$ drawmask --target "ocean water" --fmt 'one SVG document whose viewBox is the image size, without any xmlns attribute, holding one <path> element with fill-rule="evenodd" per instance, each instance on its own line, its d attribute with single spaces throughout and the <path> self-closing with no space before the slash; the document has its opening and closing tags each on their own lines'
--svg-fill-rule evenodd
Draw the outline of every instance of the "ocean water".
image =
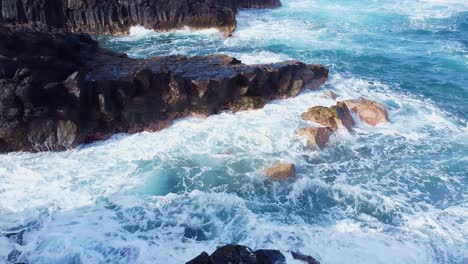
<svg viewBox="0 0 468 264">
<path fill-rule="evenodd" d="M 12 153 L 0 156 L 0 263 L 8 263 L 7 257 L 14 249 L 22 252 L 19 259 L 34 263 L 183 263 L 203 251 L 212 252 L 220 245 L 228 243 L 244 244 L 254 248 L 275 248 L 283 251 L 294 250 L 314 256 L 323 263 L 468 263 L 468 1 L 464 0 L 365 0 L 361 1 L 283 0 L 283 8 L 271 10 L 243 10 L 238 15 L 239 27 L 232 37 L 227 39 L 214 29 L 195 31 L 187 29 L 159 34 L 136 26 L 128 37 L 99 37 L 101 45 L 136 58 L 172 54 L 197 55 L 220 53 L 232 55 L 249 64 L 298 59 L 308 63 L 321 63 L 330 67 L 330 79 L 323 87 L 340 95 L 339 100 L 362 96 L 385 103 L 389 109 L 390 122 L 373 128 L 359 122 L 353 133 L 341 132 L 334 136 L 326 149 L 314 152 L 305 149 L 303 141 L 294 132 L 307 124 L 299 115 L 311 106 L 336 104 L 334 100 L 321 97 L 321 91 L 304 92 L 294 99 L 272 101 L 264 109 L 233 114 L 226 112 L 203 119 L 187 118 L 160 132 L 115 136 L 109 140 L 58 153 Z M 288 181 L 271 181 L 261 173 L 265 167 L 279 161 L 295 162 L 298 176 Z"/>
</svg>

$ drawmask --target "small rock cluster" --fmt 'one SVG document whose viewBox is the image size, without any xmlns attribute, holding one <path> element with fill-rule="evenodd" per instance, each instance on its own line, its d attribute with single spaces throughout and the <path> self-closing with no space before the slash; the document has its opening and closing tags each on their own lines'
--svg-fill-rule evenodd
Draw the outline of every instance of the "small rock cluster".
<svg viewBox="0 0 468 264">
<path fill-rule="evenodd" d="M 310 126 L 299 129 L 296 134 L 307 139 L 307 146 L 310 150 L 324 149 L 333 133 L 340 129 L 345 129 L 350 132 L 355 124 L 351 113 L 353 113 L 363 122 L 371 126 L 375 126 L 389 121 L 386 107 L 381 103 L 361 97 L 360 98 L 351 100 L 338 101 L 336 105 L 330 107 L 318 106 L 311 107 L 300 116 L 303 120 L 311 122 L 321 126 Z M 266 169 L 265 174 L 274 179 L 283 179 L 290 178 L 295 176 L 295 166 L 291 163 L 278 163 Z M 335 100 L 339 96 L 332 91 L 328 91 L 323 94 Z"/>
<path fill-rule="evenodd" d="M 245 246 L 228 244 L 219 248 L 211 255 L 205 252 L 203 252 L 199 255 L 185 264 L 227 264 L 225 263 L 234 264 L 286 264 L 286 257 L 278 250 L 262 249 L 255 251 Z M 290 252 L 293 258 L 304 263 L 311 264 L 321 264 L 315 258 L 295 252 Z"/>
</svg>

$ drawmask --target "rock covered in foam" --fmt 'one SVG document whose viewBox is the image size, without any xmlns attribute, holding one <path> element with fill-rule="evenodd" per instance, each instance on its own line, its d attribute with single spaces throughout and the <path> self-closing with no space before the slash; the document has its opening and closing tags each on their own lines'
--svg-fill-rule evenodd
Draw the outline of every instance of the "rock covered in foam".
<svg viewBox="0 0 468 264">
<path fill-rule="evenodd" d="M 305 127 L 307 128 L 302 128 L 297 132 L 299 136 L 305 137 L 307 140 L 307 144 L 308 148 L 312 149 L 316 149 L 318 148 L 323 149 L 326 145 L 328 142 L 333 131 L 330 128 L 326 127 Z"/>
<path fill-rule="evenodd" d="M 334 92 L 330 90 L 328 90 L 324 92 L 323 95 L 324 98 L 328 97 L 334 100 L 338 98 L 340 96 Z"/>
<path fill-rule="evenodd" d="M 343 101 L 348 107 L 351 111 L 355 112 L 363 122 L 372 126 L 375 126 L 379 124 L 389 122 L 388 115 L 385 105 L 362 97 L 357 99 Z"/>
<path fill-rule="evenodd" d="M 333 131 L 336 131 L 338 128 L 343 127 L 350 131 L 354 124 L 352 117 L 348 108 L 346 104 L 342 102 L 338 102 L 335 106 L 329 107 L 319 106 L 315 106 L 311 108 L 306 112 L 301 115 L 302 119 L 316 123 L 325 127 L 329 128 Z"/>
<path fill-rule="evenodd" d="M 274 165 L 266 169 L 265 169 L 264 173 L 268 176 L 274 179 L 286 179 L 291 178 L 295 176 L 295 165 L 292 163 L 278 163 Z"/>
</svg>

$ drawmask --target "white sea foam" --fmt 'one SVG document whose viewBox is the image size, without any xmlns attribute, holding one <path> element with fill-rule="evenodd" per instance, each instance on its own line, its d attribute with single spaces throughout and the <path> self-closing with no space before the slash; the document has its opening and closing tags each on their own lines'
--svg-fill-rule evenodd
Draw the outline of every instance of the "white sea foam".
<svg viewBox="0 0 468 264">
<path fill-rule="evenodd" d="M 332 106 L 337 100 L 321 97 L 322 91 L 307 91 L 295 98 L 273 101 L 259 111 L 219 114 L 204 119 L 188 118 L 177 121 L 170 128 L 157 132 L 115 136 L 109 140 L 58 153 L 12 153 L 0 156 L 0 263 L 16 248 L 24 253 L 21 257 L 32 263 L 86 263 L 183 263 L 203 251 L 212 252 L 219 245 L 229 243 L 245 244 L 253 248 L 278 248 L 286 255 L 289 263 L 294 263 L 287 250 L 297 250 L 314 256 L 324 263 L 460 263 L 468 258 L 467 184 L 466 179 L 468 135 L 467 120 L 452 115 L 424 96 L 395 91 L 399 84 L 361 77 L 347 71 L 336 72 L 333 64 L 329 63 L 332 73 L 324 89 L 332 89 L 343 100 L 362 96 L 385 103 L 388 107 L 390 123 L 374 127 L 359 122 L 352 133 L 340 131 L 323 151 L 312 152 L 304 148 L 304 142 L 295 134 L 299 128 L 310 125 L 299 117 L 301 113 L 315 105 Z M 393 10 L 408 4 L 411 8 L 399 12 L 407 15 L 408 10 L 425 18 L 450 15 L 465 2 L 450 1 L 448 10 L 431 10 L 431 5 L 443 5 L 442 1 L 399 2 L 344 4 L 305 0 L 297 1 L 288 0 L 280 10 L 240 12 L 239 30 L 227 41 L 213 30 L 200 31 L 154 32 L 140 27 L 132 28 L 130 36 L 111 40 L 119 44 L 133 45 L 129 53 L 142 57 L 154 51 L 191 55 L 205 48 L 236 56 L 246 63 L 266 63 L 289 59 L 316 60 L 308 57 L 291 57 L 288 48 L 298 49 L 297 56 L 312 50 L 337 50 L 359 55 L 368 51 L 349 40 L 357 33 L 354 25 L 366 20 L 366 16 L 345 16 L 354 10 L 365 13 Z M 291 181 L 271 182 L 262 173 L 263 169 L 278 161 L 295 162 L 298 176 Z M 284 12 L 300 12 L 306 10 L 319 17 L 306 24 L 300 19 L 277 19 Z M 452 41 L 434 52 L 463 54 L 463 48 Z M 25 230 L 22 246 L 1 234 Z M 326 24 L 317 23 L 324 14 L 347 19 Z M 245 48 L 253 43 L 259 48 L 254 51 Z M 320 62 L 328 63 L 329 58 L 319 57 Z M 150 43 L 142 48 L 134 43 Z M 269 45 L 278 45 L 273 49 L 265 49 Z"/>
</svg>

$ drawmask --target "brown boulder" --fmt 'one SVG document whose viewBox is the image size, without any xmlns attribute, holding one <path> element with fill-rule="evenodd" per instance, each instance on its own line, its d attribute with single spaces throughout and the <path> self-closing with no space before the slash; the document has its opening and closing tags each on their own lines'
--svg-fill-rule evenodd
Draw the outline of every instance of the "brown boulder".
<svg viewBox="0 0 468 264">
<path fill-rule="evenodd" d="M 295 165 L 291 163 L 278 163 L 268 168 L 264 171 L 266 175 L 275 179 L 283 179 L 290 178 L 295 176 Z"/>
<path fill-rule="evenodd" d="M 349 130 L 351 130 L 354 123 L 349 110 L 345 103 L 341 102 L 338 102 L 337 105 L 331 107 L 317 106 L 311 108 L 306 112 L 301 115 L 302 119 L 314 122 L 326 127 L 330 128 L 332 131 L 336 131 L 339 127 L 344 127 Z"/>
<path fill-rule="evenodd" d="M 387 111 L 385 105 L 362 97 L 357 99 L 353 100 L 342 101 L 348 106 L 349 109 L 357 114 L 363 122 L 372 126 L 375 126 L 381 123 L 385 123 L 389 121 Z"/>
<path fill-rule="evenodd" d="M 324 148 L 328 142 L 332 133 L 331 129 L 327 127 L 308 127 L 306 128 L 302 128 L 297 132 L 298 134 L 299 135 L 307 138 L 307 146 L 311 149 Z"/>
</svg>

